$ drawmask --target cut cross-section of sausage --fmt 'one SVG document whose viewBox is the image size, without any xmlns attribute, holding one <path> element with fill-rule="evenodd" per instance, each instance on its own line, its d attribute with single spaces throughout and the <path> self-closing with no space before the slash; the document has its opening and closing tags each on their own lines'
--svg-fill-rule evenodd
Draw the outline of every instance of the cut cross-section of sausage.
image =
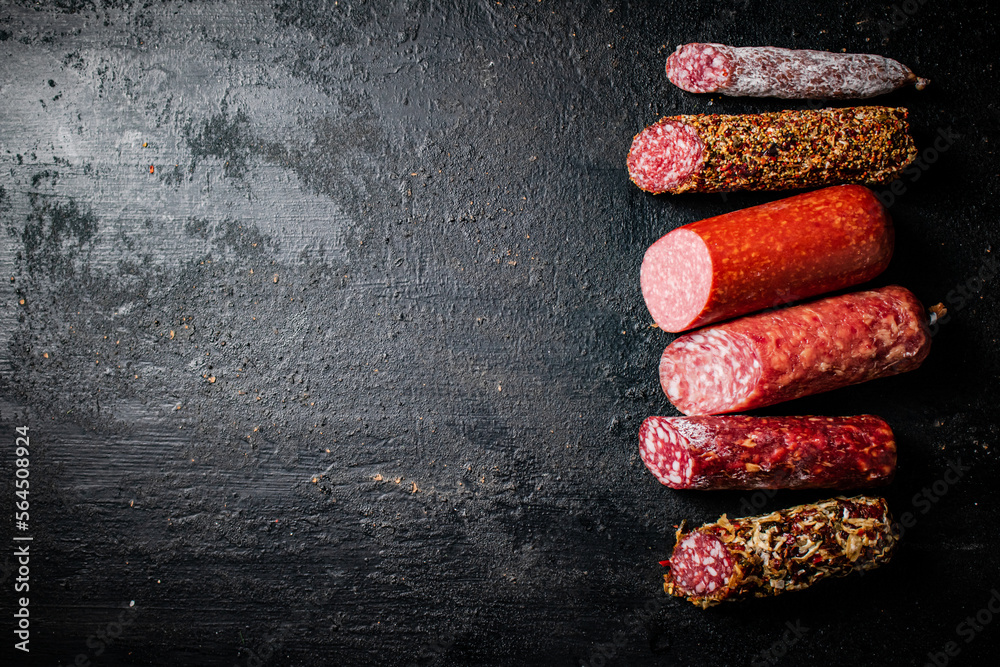
<svg viewBox="0 0 1000 667">
<path fill-rule="evenodd" d="M 694 596 L 711 595 L 725 588 L 733 573 L 733 562 L 728 553 L 723 542 L 717 537 L 705 533 L 695 532 L 678 541 L 670 561 L 673 580 L 678 590 L 684 594 Z"/>
<path fill-rule="evenodd" d="M 696 93 L 707 93 L 725 90 L 733 75 L 736 63 L 732 53 L 732 47 L 708 43 L 693 43 L 678 46 L 675 52 L 667 58 L 666 71 L 669 80 L 675 85 L 686 91 Z"/>
<path fill-rule="evenodd" d="M 866 98 L 888 93 L 908 85 L 914 85 L 919 91 L 929 83 L 928 79 L 917 77 L 908 67 L 897 61 L 880 55 L 836 53 L 812 50 L 796 50 L 773 47 L 739 47 L 710 43 L 692 43 L 679 46 L 667 59 L 666 72 L 669 80 L 685 91 L 696 93 L 719 93 L 732 96 L 773 97 L 791 99 L 831 99 Z"/>
<path fill-rule="evenodd" d="M 931 342 L 928 320 L 924 307 L 911 292 L 897 285 L 838 296 L 775 311 L 768 311 L 708 327 L 680 336 L 664 349 L 659 368 L 661 386 L 672 403 L 685 415 L 703 415 L 744 411 L 916 369 L 929 353 Z"/>
<path fill-rule="evenodd" d="M 873 192 L 861 185 L 845 185 L 826 188 L 691 223 L 670 232 L 649 247 L 641 264 L 640 285 L 644 300 L 656 324 L 666 331 L 677 332 L 861 283 L 879 275 L 888 265 L 893 253 L 894 235 L 891 219 Z"/>
<path fill-rule="evenodd" d="M 917 156 L 917 150 L 908 130 L 907 109 L 872 106 L 840 109 L 798 110 L 746 115 L 688 115 L 665 117 L 634 136 L 627 160 L 630 178 L 639 188 L 653 193 L 714 192 L 741 190 L 783 190 L 851 183 L 879 183 L 893 179 Z"/>
<path fill-rule="evenodd" d="M 891 516 L 885 499 L 858 496 L 850 498 L 839 497 L 812 504 L 805 504 L 765 515 L 728 520 L 726 516 L 688 532 L 683 525 L 677 530 L 675 547 L 669 560 L 662 563 L 670 568 L 664 576 L 664 589 L 667 594 L 685 598 L 703 608 L 728 600 L 774 596 L 784 592 L 806 588 L 824 579 L 872 569 L 889 561 L 896 543 Z"/>
<path fill-rule="evenodd" d="M 667 120 L 650 127 L 643 137 L 641 149 L 629 154 L 629 171 L 637 185 L 644 190 L 669 190 L 678 186 L 692 174 L 697 172 L 701 169 L 705 151 L 703 142 L 694 128 L 682 122 Z"/>
<path fill-rule="evenodd" d="M 896 448 L 893 432 L 885 421 L 872 415 L 837 417 L 813 416 L 791 417 L 758 417 L 742 415 L 675 417 L 652 416 L 643 421 L 639 431 L 640 455 L 647 467 L 660 482 L 674 489 L 796 489 L 823 488 L 840 489 L 865 488 L 890 483 L 895 472 Z"/>
</svg>

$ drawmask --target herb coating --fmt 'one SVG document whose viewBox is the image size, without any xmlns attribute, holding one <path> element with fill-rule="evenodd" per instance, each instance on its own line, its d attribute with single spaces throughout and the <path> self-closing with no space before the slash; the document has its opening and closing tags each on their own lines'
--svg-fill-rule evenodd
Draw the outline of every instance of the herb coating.
<svg viewBox="0 0 1000 667">
<path fill-rule="evenodd" d="M 701 165 L 676 185 L 650 189 L 640 174 L 629 173 L 634 183 L 652 192 L 717 192 L 741 190 L 785 190 L 847 183 L 868 184 L 886 182 L 896 177 L 918 154 L 909 132 L 906 109 L 875 106 L 862 106 L 842 109 L 802 110 L 742 115 L 685 115 L 662 118 L 656 125 L 667 122 L 681 124 L 695 131 L 702 144 Z M 633 144 L 633 150 L 642 149 L 641 132 Z"/>
<path fill-rule="evenodd" d="M 728 520 L 725 514 L 717 521 L 685 533 L 683 524 L 679 529 L 671 567 L 677 567 L 677 556 L 682 540 L 699 535 L 720 540 L 731 563 L 731 574 L 713 591 L 698 593 L 683 589 L 675 580 L 673 570 L 664 575 L 664 589 L 667 594 L 686 598 L 703 609 L 723 601 L 752 597 L 769 597 L 788 591 L 806 588 L 820 580 L 875 568 L 889 560 L 896 542 L 892 529 L 892 520 L 885 499 L 859 496 L 850 498 L 839 497 L 813 504 L 801 505 L 766 515 Z"/>
</svg>

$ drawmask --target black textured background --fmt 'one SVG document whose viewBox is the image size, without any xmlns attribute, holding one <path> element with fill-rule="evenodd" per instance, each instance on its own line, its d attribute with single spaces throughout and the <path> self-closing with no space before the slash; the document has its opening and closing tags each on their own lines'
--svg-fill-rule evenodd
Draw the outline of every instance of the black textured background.
<svg viewBox="0 0 1000 667">
<path fill-rule="evenodd" d="M 0 487 L 3 511 L 2 653 L 30 665 L 451 665 L 922 664 L 982 664 L 994 655 L 1000 624 L 982 624 L 1000 575 L 997 530 L 997 267 L 990 247 L 998 228 L 997 7 L 986 2 L 719 2 L 649 3 L 520 1 L 22 2 L 0 5 L 0 216 L 3 220 Z M 876 101 L 907 106 L 925 162 L 884 195 L 897 225 L 897 250 L 889 270 L 871 284 L 904 283 L 928 304 L 944 301 L 952 311 L 918 372 L 774 407 L 768 414 L 880 414 L 897 430 L 900 460 L 897 480 L 884 491 L 896 513 L 914 518 L 890 567 L 783 597 L 700 610 L 662 595 L 659 561 L 670 552 L 674 524 L 819 499 L 823 493 L 679 493 L 660 486 L 639 461 L 635 432 L 647 414 L 676 414 L 659 389 L 655 366 L 670 336 L 652 327 L 638 288 L 639 261 L 650 242 L 683 223 L 778 198 L 780 193 L 649 197 L 629 183 L 623 161 L 632 135 L 664 114 L 804 108 L 808 103 L 693 96 L 670 86 L 663 73 L 664 57 L 687 40 L 883 53 L 934 80 L 925 92 L 902 91 Z M 12 651 L 14 426 L 31 427 L 31 660 Z M 945 472 L 957 460 L 967 469 L 959 479 Z M 980 611 L 977 631 L 958 624 Z"/>
</svg>

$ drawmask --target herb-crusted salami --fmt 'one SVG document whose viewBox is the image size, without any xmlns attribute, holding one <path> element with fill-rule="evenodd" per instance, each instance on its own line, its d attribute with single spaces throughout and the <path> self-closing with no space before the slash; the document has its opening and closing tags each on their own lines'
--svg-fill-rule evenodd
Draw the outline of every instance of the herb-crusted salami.
<svg viewBox="0 0 1000 667">
<path fill-rule="evenodd" d="M 843 185 L 823 189 L 691 223 L 673 231 L 658 240 L 647 250 L 641 266 L 640 283 L 645 303 L 658 326 L 666 331 L 677 332 L 871 280 L 886 268 L 892 256 L 894 237 L 890 218 L 876 196 L 862 185 Z"/>
<path fill-rule="evenodd" d="M 892 430 L 884 420 L 870 415 L 842 417 L 805 416 L 801 417 L 760 417 L 734 415 L 729 416 L 675 417 L 650 416 L 639 429 L 640 455 L 647 467 L 661 483 L 675 489 L 797 489 L 820 488 L 842 489 L 865 488 L 889 483 L 896 469 L 896 447 Z"/>
<path fill-rule="evenodd" d="M 667 59 L 666 72 L 669 80 L 683 90 L 694 93 L 719 93 L 732 96 L 771 97 L 791 99 L 832 99 L 867 98 L 887 93 L 907 85 L 913 85 L 920 91 L 930 80 L 918 77 L 907 67 L 898 61 L 880 55 L 835 53 L 812 50 L 796 50 L 773 47 L 739 47 L 710 43 L 691 43 L 679 46 Z"/>
<path fill-rule="evenodd" d="M 686 598 L 698 606 L 706 608 L 725 600 L 775 596 L 783 592 L 806 588 L 823 579 L 876 568 L 890 559 L 896 542 L 892 529 L 892 520 L 885 499 L 859 496 L 850 498 L 839 497 L 813 504 L 801 505 L 766 515 L 728 520 L 725 514 L 717 521 L 686 532 L 683 525 L 678 530 L 671 558 L 663 563 L 671 569 L 664 576 L 664 589 L 667 594 Z"/>
<path fill-rule="evenodd" d="M 671 402 L 687 416 L 745 411 L 918 368 L 929 352 L 931 341 L 925 308 L 910 291 L 897 285 L 878 289 L 837 296 L 776 311 L 769 311 L 705 328 L 678 337 L 664 350 L 659 367 L 661 385 Z"/>
<path fill-rule="evenodd" d="M 906 109 L 868 106 L 839 109 L 804 110 L 742 115 L 687 115 L 664 117 L 635 136 L 627 160 L 630 178 L 639 188 L 653 193 L 714 192 L 741 190 L 781 190 L 851 183 L 876 183 L 893 179 L 916 157 L 917 151 L 909 132 Z"/>
</svg>

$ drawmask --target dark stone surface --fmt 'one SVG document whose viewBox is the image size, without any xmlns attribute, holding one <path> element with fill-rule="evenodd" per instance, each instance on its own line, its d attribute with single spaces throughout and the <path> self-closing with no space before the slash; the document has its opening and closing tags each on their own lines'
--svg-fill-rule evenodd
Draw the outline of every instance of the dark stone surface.
<svg viewBox="0 0 1000 667">
<path fill-rule="evenodd" d="M 997 268 L 991 246 L 998 229 L 996 7 L 986 3 L 805 3 L 333 2 L 22 2 L 0 7 L 0 212 L 4 228 L 0 415 L 7 444 L 0 462 L 2 506 L 13 511 L 14 426 L 31 428 L 31 661 L 32 665 L 591 665 L 764 664 L 773 646 L 784 664 L 922 664 L 955 641 L 955 663 L 974 664 L 992 653 L 1000 625 L 958 626 L 1000 587 L 997 531 Z M 876 100 L 908 106 L 919 147 L 942 147 L 896 186 L 897 251 L 889 270 L 871 284 L 903 283 L 929 304 L 944 300 L 951 310 L 925 366 L 915 373 L 774 407 L 767 414 L 880 414 L 898 431 L 898 479 L 884 491 L 896 513 L 913 513 L 897 558 L 885 569 L 780 598 L 703 610 L 662 596 L 659 561 L 670 552 L 674 524 L 819 499 L 822 494 L 677 493 L 660 486 L 637 458 L 636 431 L 645 415 L 676 414 L 658 388 L 655 365 L 670 336 L 652 327 L 638 289 L 638 267 L 647 244 L 682 223 L 777 198 L 778 194 L 648 196 L 629 184 L 623 162 L 632 135 L 664 114 L 803 108 L 807 103 L 692 96 L 670 86 L 662 72 L 665 55 L 687 40 L 881 53 L 902 60 L 934 84 Z M 13 520 L 3 520 L 4 655 L 12 652 Z M 950 461 L 970 467 L 953 485 L 943 481 Z"/>
</svg>

